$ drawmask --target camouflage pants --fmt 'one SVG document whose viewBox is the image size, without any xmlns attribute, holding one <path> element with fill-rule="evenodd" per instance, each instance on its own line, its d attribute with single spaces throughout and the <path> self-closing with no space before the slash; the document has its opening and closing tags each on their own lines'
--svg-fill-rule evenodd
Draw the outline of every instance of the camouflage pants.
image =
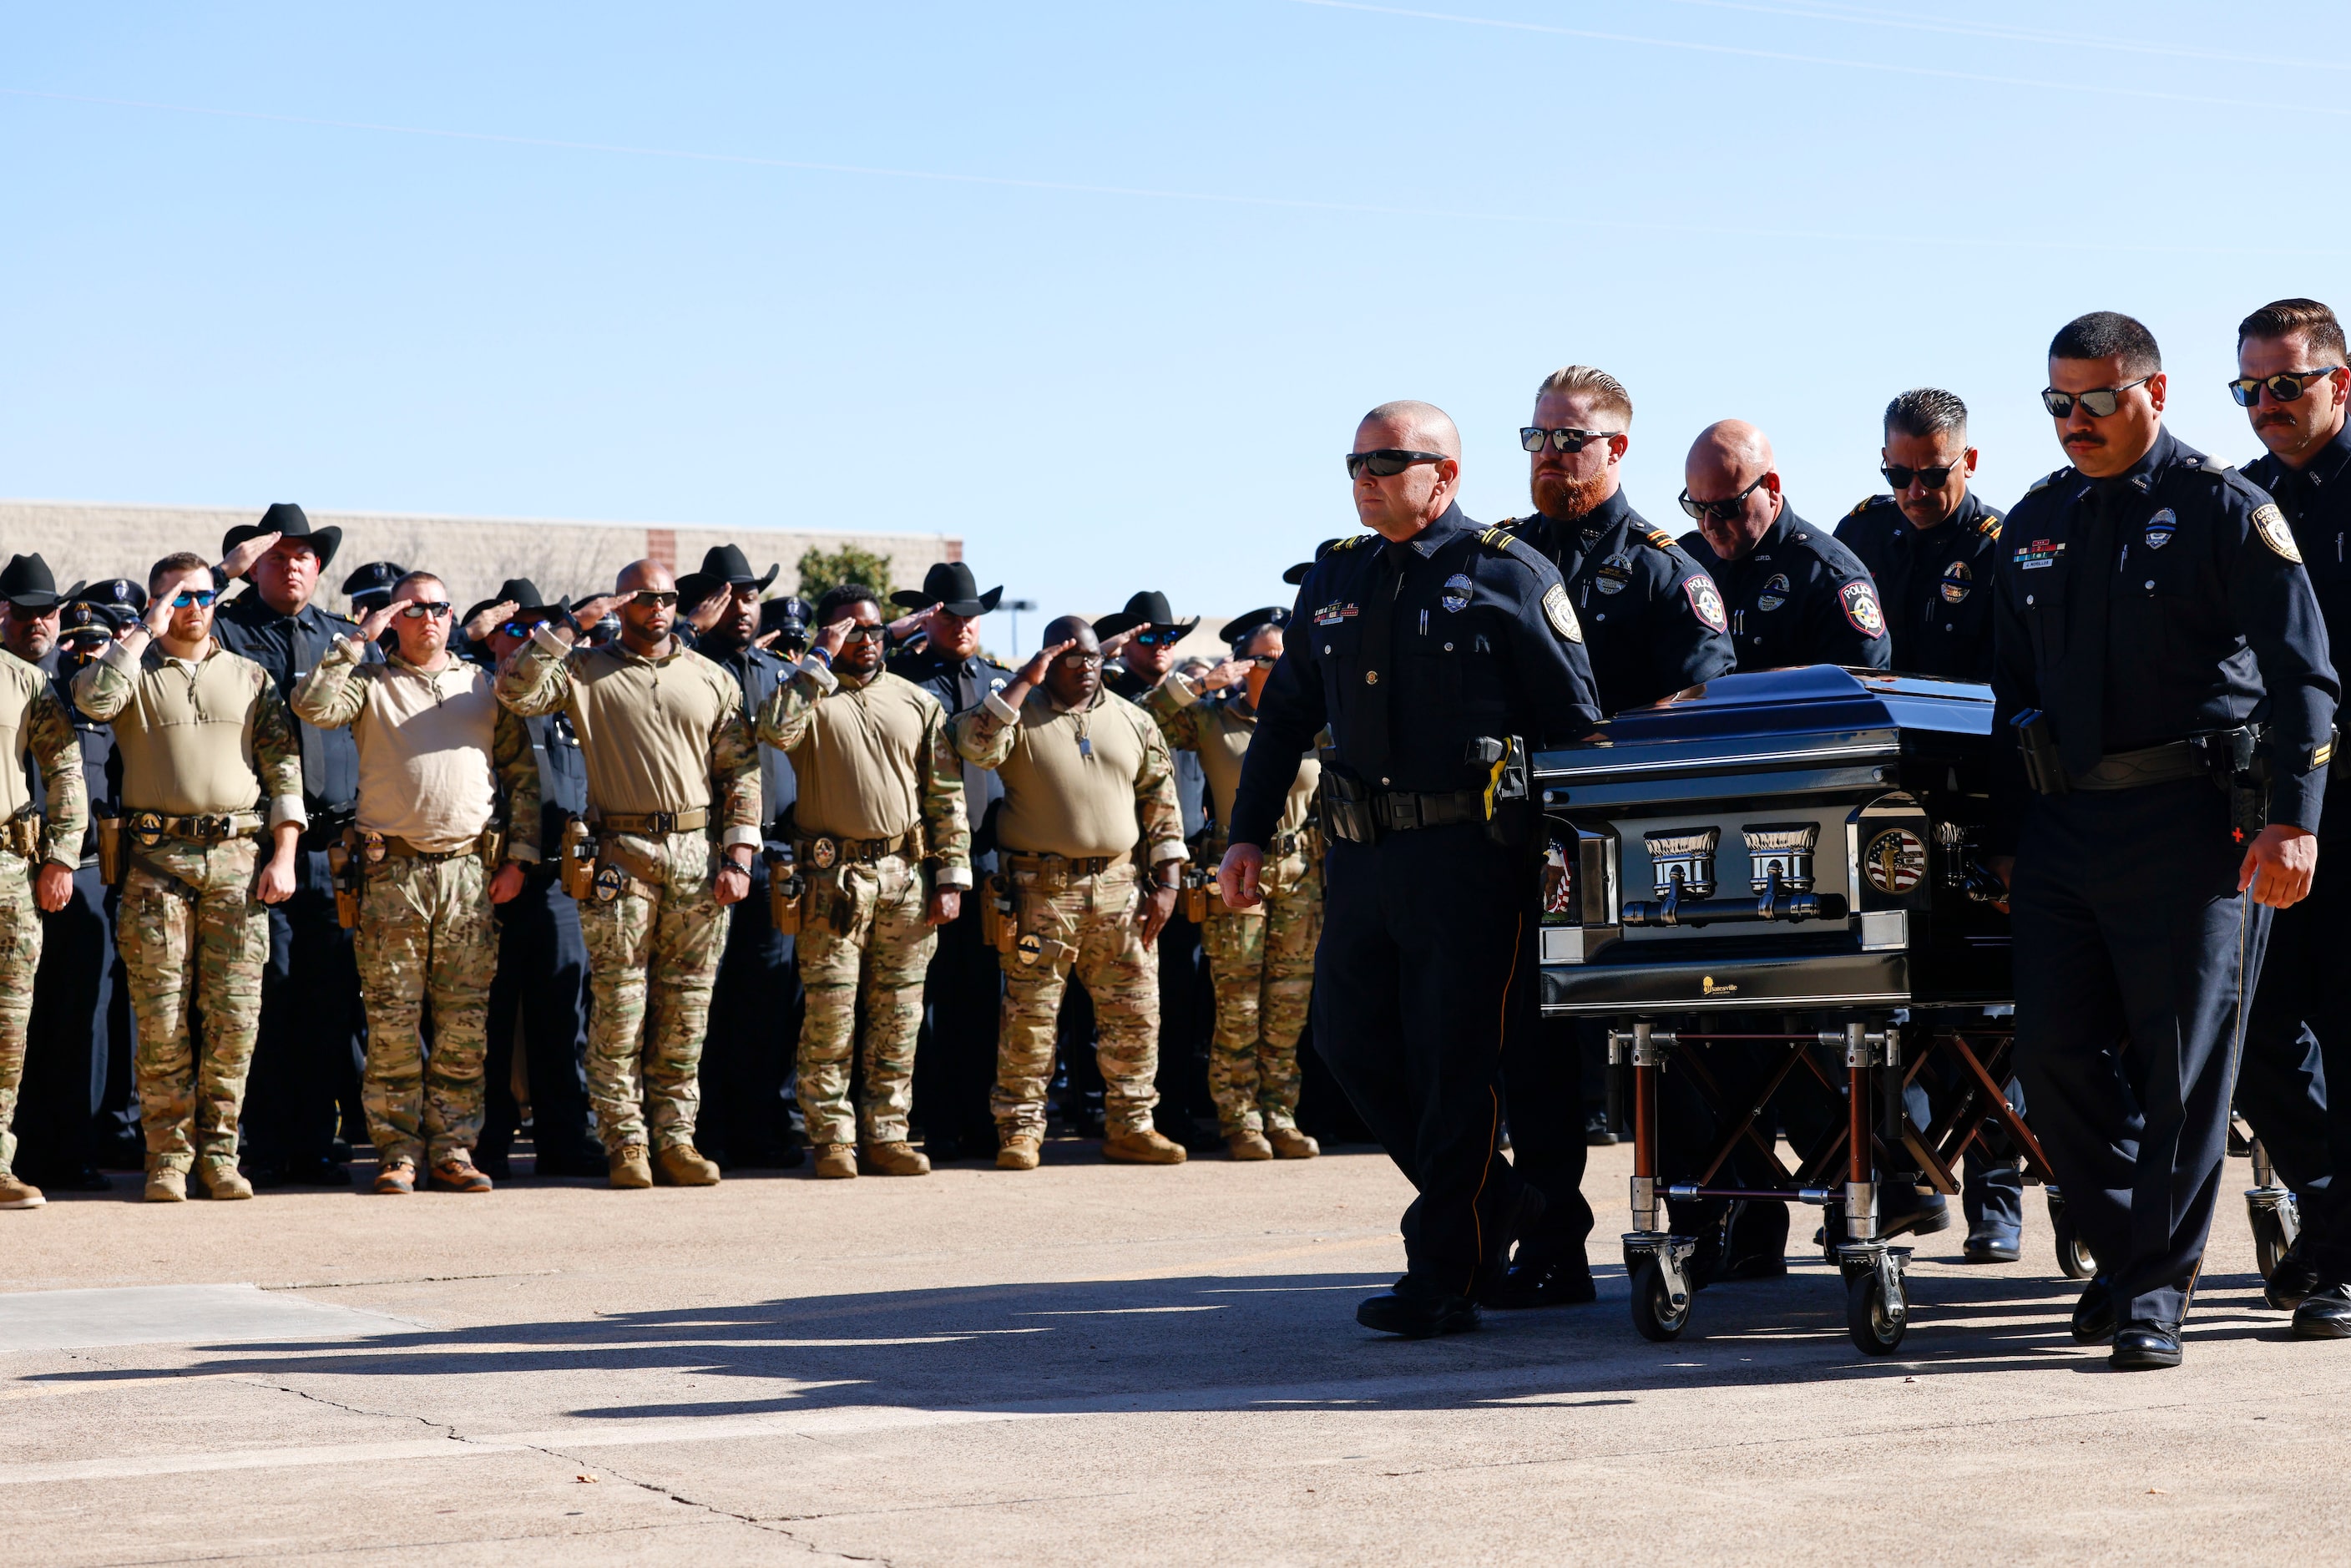
<svg viewBox="0 0 2351 1568">
<path fill-rule="evenodd" d="M 1207 1071 L 1222 1134 L 1294 1127 L 1300 1082 L 1296 1045 L 1307 1019 L 1315 951 L 1323 915 L 1320 868 L 1300 854 L 1265 866 L 1263 904 L 1248 913 L 1234 913 L 1213 903 L 1201 934 L 1216 992 L 1216 1015 Z"/>
<path fill-rule="evenodd" d="M 267 910 L 253 894 L 261 845 L 247 837 L 208 845 L 172 840 L 133 852 L 121 898 L 117 936 L 138 1031 L 134 1070 L 150 1169 L 188 1171 L 195 1159 L 233 1163 L 236 1157 L 239 1116 L 259 1020 L 263 971 L 270 950 Z M 202 1018 L 202 1046 L 191 1041 L 191 1012 Z"/>
<path fill-rule="evenodd" d="M 602 841 L 602 863 L 627 873 L 627 886 L 610 901 L 590 897 L 579 908 L 590 964 L 590 1014 L 584 1067 L 601 1139 L 608 1154 L 633 1143 L 661 1149 L 691 1145 L 700 1100 L 699 1065 L 716 968 L 725 946 L 730 911 L 716 902 L 712 880 L 719 860 L 711 836 L 696 831 L 657 839 L 608 834 Z"/>
<path fill-rule="evenodd" d="M 1002 956 L 1007 986 L 1002 1006 L 998 1078 L 990 1106 L 1001 1135 L 1044 1135 L 1045 1095 L 1053 1063 L 1059 1012 L 1068 979 L 1073 971 L 1092 1000 L 1098 1029 L 1097 1056 L 1105 1087 L 1106 1128 L 1112 1136 L 1149 1127 L 1155 1104 L 1159 1024 L 1156 953 L 1140 940 L 1136 921 L 1138 873 L 1130 864 L 1058 886 L 1047 886 L 1034 872 L 1007 872 L 1014 883 L 1022 951 Z"/>
<path fill-rule="evenodd" d="M 383 1162 L 438 1163 L 455 1152 L 472 1150 L 483 1123 L 488 992 L 496 968 L 497 939 L 487 894 L 487 875 L 478 855 L 469 853 L 441 862 L 391 855 L 368 870 L 355 951 L 370 1031 L 361 1094 L 371 1140 Z M 423 1009 L 429 997 L 434 1038 L 428 1064 L 421 1028 Z"/>
<path fill-rule="evenodd" d="M 35 972 L 41 956 L 42 928 L 31 885 L 31 866 L 18 856 L 0 854 L 0 1176 L 10 1174 L 17 1141 L 12 1128 L 26 1059 Z"/>
<path fill-rule="evenodd" d="M 927 880 L 918 867 L 893 855 L 871 866 L 854 865 L 812 877 L 797 955 L 807 1000 L 798 1056 L 798 1093 L 810 1144 L 887 1143 L 906 1141 L 912 1098 L 912 1077 L 927 967 L 938 938 L 927 922 Z M 851 1061 L 861 989 L 865 1010 L 862 1093 L 853 1116 L 850 1102 Z"/>
</svg>

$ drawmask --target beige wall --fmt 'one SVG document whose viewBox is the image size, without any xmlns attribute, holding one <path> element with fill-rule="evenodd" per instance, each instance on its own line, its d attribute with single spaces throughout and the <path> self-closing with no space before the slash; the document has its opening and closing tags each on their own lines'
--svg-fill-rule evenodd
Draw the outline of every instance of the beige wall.
<svg viewBox="0 0 2351 1568">
<path fill-rule="evenodd" d="M 360 564 L 382 559 L 442 576 L 461 606 L 490 595 L 507 577 L 528 577 L 549 594 L 585 595 L 608 591 L 620 567 L 650 555 L 683 570 L 695 569 L 708 548 L 731 541 L 741 547 L 756 573 L 781 564 L 772 594 L 797 588 L 796 562 L 807 549 L 834 549 L 848 542 L 890 557 L 894 587 L 917 587 L 929 565 L 960 558 L 961 539 L 950 536 L 742 528 L 728 530 L 678 524 L 652 525 L 340 512 L 305 508 L 314 527 L 339 526 L 345 535 L 326 578 L 336 609 L 344 606 L 339 585 Z M 124 504 L 0 500 L 0 554 L 39 553 L 65 588 L 75 580 L 128 577 L 143 581 L 153 560 L 183 549 L 215 559 L 227 528 L 259 519 L 266 507 L 210 507 Z"/>
</svg>

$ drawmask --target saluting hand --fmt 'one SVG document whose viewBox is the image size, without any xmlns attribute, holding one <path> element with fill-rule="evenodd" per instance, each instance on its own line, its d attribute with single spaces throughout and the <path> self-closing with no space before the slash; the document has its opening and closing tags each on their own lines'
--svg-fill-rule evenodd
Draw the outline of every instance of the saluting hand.
<svg viewBox="0 0 2351 1568">
<path fill-rule="evenodd" d="M 1202 695 L 1228 687 L 1242 681 L 1254 666 L 1254 661 L 1248 659 L 1228 659 L 1197 677 L 1196 689 Z"/>
<path fill-rule="evenodd" d="M 496 628 L 501 625 L 520 608 L 518 602 L 510 600 L 499 601 L 486 607 L 465 622 L 463 632 L 469 643 L 483 643 Z"/>
<path fill-rule="evenodd" d="M 616 613 L 620 606 L 632 599 L 634 593 L 615 593 L 596 598 L 573 608 L 572 618 L 579 628 L 592 627 L 609 615 Z M 551 629 L 567 637 L 574 635 L 572 629 L 559 622 L 552 623 Z"/>
<path fill-rule="evenodd" d="M 393 617 L 403 601 L 390 601 L 368 613 L 360 622 L 358 640 L 362 643 L 372 643 L 379 639 L 389 627 Z"/>
<path fill-rule="evenodd" d="M 1077 645 L 1075 639 L 1068 639 L 1042 649 L 1019 672 L 1017 679 L 1024 686 L 1032 687 L 1043 682 L 1053 662 Z"/>
<path fill-rule="evenodd" d="M 2300 902 L 2310 891 L 2318 852 L 2316 837 L 2306 829 L 2273 823 L 2262 831 L 2248 847 L 2241 866 L 2238 888 L 2241 894 L 2250 887 L 2255 903 L 2281 910 Z"/>
<path fill-rule="evenodd" d="M 828 663 L 839 654 L 855 623 L 854 617 L 845 617 L 824 626 L 819 632 L 814 646 L 820 651 Z"/>
<path fill-rule="evenodd" d="M 221 570 L 225 577 L 234 580 L 244 578 L 254 564 L 280 540 L 282 535 L 277 532 L 268 532 L 255 536 L 228 552 L 221 563 Z"/>
</svg>

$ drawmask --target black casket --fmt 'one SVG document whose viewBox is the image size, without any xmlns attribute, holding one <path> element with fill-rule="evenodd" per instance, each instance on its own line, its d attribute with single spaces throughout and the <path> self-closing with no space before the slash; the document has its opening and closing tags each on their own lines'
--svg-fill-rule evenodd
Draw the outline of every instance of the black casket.
<svg viewBox="0 0 2351 1568">
<path fill-rule="evenodd" d="M 1592 741 L 1537 753 L 1531 780 L 1551 830 L 1541 947 L 1542 1007 L 1548 1015 L 1646 1015 L 1751 1008 L 1880 1011 L 1911 1007 L 1996 1005 L 2010 1000 L 2009 922 L 1980 854 L 1991 790 L 1992 695 L 1983 685 L 1828 665 L 1721 676 L 1691 698 L 1617 716 Z"/>
</svg>

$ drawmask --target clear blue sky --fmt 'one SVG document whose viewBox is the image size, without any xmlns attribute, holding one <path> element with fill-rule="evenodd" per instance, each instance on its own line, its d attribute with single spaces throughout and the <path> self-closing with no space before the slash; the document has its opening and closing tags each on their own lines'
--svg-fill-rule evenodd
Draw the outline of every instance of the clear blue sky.
<svg viewBox="0 0 2351 1568">
<path fill-rule="evenodd" d="M 1489 519 L 1526 507 L 1516 435 L 1541 375 L 1571 361 L 1610 368 L 1634 392 L 1633 501 L 1677 532 L 1681 453 L 1705 422 L 1738 414 L 1771 434 L 1797 509 L 1827 523 L 1876 486 L 1877 410 L 1903 386 L 1939 382 L 1968 399 L 1996 505 L 2061 460 L 2036 400 L 2049 334 L 2082 309 L 2128 309 L 2155 329 L 2175 378 L 2173 428 L 2232 460 L 2255 450 L 2224 390 L 2238 318 L 2284 293 L 2346 302 L 2341 166 L 2351 114 L 2351 15 L 2341 5 L 1844 5 L 1823 0 L 1456 0 L 1422 8 L 1256 0 L 1184 5 L 60 5 L 13 0 L 0 16 L 0 495 L 105 499 L 933 530 L 960 533 L 982 579 L 1054 610 L 1109 608 L 1144 585 L 1213 614 L 1287 596 L 1277 573 L 1353 520 L 1339 460 L 1363 409 L 1400 395 L 1443 403 L 1466 431 L 1468 510 Z"/>
</svg>

